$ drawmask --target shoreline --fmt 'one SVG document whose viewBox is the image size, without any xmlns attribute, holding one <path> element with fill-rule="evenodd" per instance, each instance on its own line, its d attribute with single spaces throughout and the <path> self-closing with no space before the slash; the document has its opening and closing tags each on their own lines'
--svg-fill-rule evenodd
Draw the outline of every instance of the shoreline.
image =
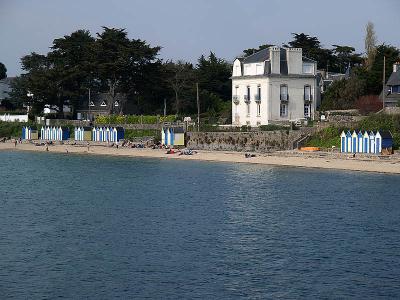
<svg viewBox="0 0 400 300">
<path fill-rule="evenodd" d="M 100 145 L 91 145 L 88 152 L 86 146 L 65 144 L 63 145 L 53 145 L 49 146 L 49 152 L 58 153 L 84 154 L 95 155 L 106 155 L 128 157 L 137 157 L 203 161 L 239 163 L 258 164 L 274 166 L 297 167 L 304 168 L 342 170 L 379 173 L 392 174 L 400 174 L 400 159 L 391 157 L 387 160 L 372 159 L 370 160 L 357 158 L 339 157 L 335 157 L 325 153 L 325 158 L 310 154 L 299 156 L 290 153 L 284 156 L 277 154 L 256 154 L 256 157 L 248 158 L 244 158 L 244 152 L 201 151 L 193 155 L 166 154 L 164 149 L 134 148 L 127 148 L 121 147 L 118 149 Z M 46 152 L 45 147 L 32 144 L 24 143 L 18 144 L 15 148 L 14 143 L 8 142 L 0 143 L 0 150 L 17 151 Z"/>
</svg>

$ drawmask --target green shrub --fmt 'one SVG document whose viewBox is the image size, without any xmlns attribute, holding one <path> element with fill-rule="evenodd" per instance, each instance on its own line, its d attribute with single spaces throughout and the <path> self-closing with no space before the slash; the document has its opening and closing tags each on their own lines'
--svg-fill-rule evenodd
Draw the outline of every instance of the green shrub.
<svg viewBox="0 0 400 300">
<path fill-rule="evenodd" d="M 161 138 L 161 131 L 159 130 L 148 129 L 144 130 L 129 129 L 125 129 L 125 139 L 130 140 L 135 139 L 133 138 L 148 137 L 153 137 L 157 140 L 160 140 Z"/>
<path fill-rule="evenodd" d="M 108 116 L 100 116 L 96 117 L 96 123 L 105 125 L 106 124 L 154 124 L 166 122 L 175 122 L 176 120 L 176 116 L 174 115 L 167 115 L 166 117 L 162 116 L 148 115 L 129 115 L 125 116 L 121 115 L 110 115 Z"/>
</svg>

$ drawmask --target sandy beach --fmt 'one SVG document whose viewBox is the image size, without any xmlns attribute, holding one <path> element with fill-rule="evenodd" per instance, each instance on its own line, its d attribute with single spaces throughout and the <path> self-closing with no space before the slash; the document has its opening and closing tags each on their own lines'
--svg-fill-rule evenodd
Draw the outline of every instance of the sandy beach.
<svg viewBox="0 0 400 300">
<path fill-rule="evenodd" d="M 375 159 L 358 157 L 354 158 L 351 155 L 339 157 L 325 153 L 302 154 L 300 153 L 288 153 L 256 154 L 256 157 L 246 158 L 243 153 L 235 152 L 211 151 L 199 151 L 193 155 L 166 154 L 166 150 L 158 149 L 119 148 L 96 145 L 91 145 L 88 152 L 87 146 L 81 145 L 66 145 L 50 145 L 48 148 L 50 152 L 75 154 L 107 155 L 133 157 L 141 157 L 165 159 L 194 160 L 259 164 L 282 166 L 302 167 L 307 168 L 332 169 L 385 173 L 400 174 L 400 159 L 397 157 L 385 157 L 384 159 L 374 158 Z M 34 144 L 26 143 L 19 144 L 15 147 L 14 143 L 10 142 L 0 143 L 0 150 L 25 151 L 46 152 L 46 146 L 35 146 Z"/>
</svg>

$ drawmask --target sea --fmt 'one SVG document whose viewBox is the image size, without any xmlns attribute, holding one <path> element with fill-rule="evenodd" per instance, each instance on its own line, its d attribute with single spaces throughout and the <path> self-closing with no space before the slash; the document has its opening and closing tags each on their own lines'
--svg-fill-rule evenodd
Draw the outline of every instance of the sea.
<svg viewBox="0 0 400 300">
<path fill-rule="evenodd" d="M 67 154 L 0 151 L 0 299 L 301 299 L 400 299 L 400 176 L 383 174 L 225 163 Z"/>
</svg>

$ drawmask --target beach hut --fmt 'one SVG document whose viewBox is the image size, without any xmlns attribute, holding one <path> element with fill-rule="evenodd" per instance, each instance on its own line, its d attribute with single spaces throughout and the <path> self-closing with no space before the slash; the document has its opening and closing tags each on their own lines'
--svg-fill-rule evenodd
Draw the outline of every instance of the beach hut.
<svg viewBox="0 0 400 300">
<path fill-rule="evenodd" d="M 59 141 L 64 140 L 68 140 L 70 136 L 69 128 L 67 127 L 46 126 L 41 128 L 41 138 L 42 140 Z"/>
<path fill-rule="evenodd" d="M 369 153 L 376 153 L 375 142 L 375 135 L 373 131 L 372 130 L 369 134 Z"/>
<path fill-rule="evenodd" d="M 26 126 L 25 125 L 22 129 L 22 139 L 27 140 L 34 140 L 38 139 L 38 132 L 36 127 Z"/>
<path fill-rule="evenodd" d="M 365 153 L 369 153 L 369 136 L 368 131 L 365 131 L 364 135 L 363 136 L 363 151 L 361 152 Z"/>
<path fill-rule="evenodd" d="M 86 127 L 78 126 L 80 127 L 75 127 L 74 134 L 75 132 L 74 139 L 76 141 L 91 141 L 92 139 L 92 128 L 90 127 Z"/>
<path fill-rule="evenodd" d="M 341 149 L 340 147 L 342 153 L 348 152 L 345 150 L 347 149 L 346 142 L 346 134 L 343 130 L 340 136 L 341 145 Z"/>
<path fill-rule="evenodd" d="M 354 130 L 351 136 L 352 145 L 351 148 L 351 152 L 353 153 L 357 153 L 358 145 L 358 136 L 355 130 Z"/>
<path fill-rule="evenodd" d="M 185 144 L 185 138 L 184 136 L 185 132 L 183 127 L 163 127 L 161 131 L 162 139 L 162 143 L 163 145 L 172 146 L 184 146 Z"/>
<path fill-rule="evenodd" d="M 122 127 L 113 127 L 111 128 L 110 129 L 110 141 L 113 142 L 118 142 L 123 139 L 124 139 L 124 128 Z"/>
<path fill-rule="evenodd" d="M 362 153 L 363 151 L 363 135 L 361 130 L 360 130 L 357 135 L 357 151 L 358 153 Z"/>
<path fill-rule="evenodd" d="M 392 134 L 388 131 L 377 131 L 375 137 L 376 153 L 380 153 L 385 152 L 389 154 L 393 153 L 392 152 L 393 146 L 393 138 Z"/>
<path fill-rule="evenodd" d="M 351 153 L 352 149 L 352 137 L 350 131 L 347 131 L 346 136 L 346 152 L 347 152 Z"/>
</svg>

